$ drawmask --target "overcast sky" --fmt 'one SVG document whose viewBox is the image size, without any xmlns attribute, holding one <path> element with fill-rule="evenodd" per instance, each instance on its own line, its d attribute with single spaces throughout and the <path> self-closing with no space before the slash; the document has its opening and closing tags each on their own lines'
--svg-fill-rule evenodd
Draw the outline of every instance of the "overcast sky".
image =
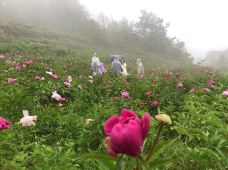
<svg viewBox="0 0 228 170">
<path fill-rule="evenodd" d="M 96 16 L 101 12 L 118 20 L 124 17 L 130 20 L 136 20 L 140 14 L 140 9 L 145 9 L 154 13 L 158 16 L 164 19 L 165 21 L 170 23 L 170 27 L 168 31 L 169 36 L 175 36 L 184 41 L 188 50 L 188 51 L 192 53 L 194 57 L 200 58 L 204 57 L 208 50 L 219 50 L 223 49 L 228 48 L 228 0 L 79 0 L 84 5 L 91 15 Z"/>
</svg>

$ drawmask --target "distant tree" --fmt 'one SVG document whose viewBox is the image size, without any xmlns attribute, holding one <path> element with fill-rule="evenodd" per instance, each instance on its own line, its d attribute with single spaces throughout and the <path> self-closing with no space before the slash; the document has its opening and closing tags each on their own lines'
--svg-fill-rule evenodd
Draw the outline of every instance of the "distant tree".
<svg viewBox="0 0 228 170">
<path fill-rule="evenodd" d="M 154 14 L 151 12 L 147 12 L 146 10 L 142 10 L 141 12 L 141 16 L 139 17 L 139 21 L 137 22 L 135 26 L 135 30 L 138 35 L 142 37 L 148 37 L 152 35 L 153 34 L 158 34 L 162 36 L 166 36 L 167 30 L 167 29 L 169 26 L 169 24 L 168 23 L 164 24 L 164 20 L 158 17 Z"/>
<path fill-rule="evenodd" d="M 98 16 L 98 22 L 101 26 L 103 30 L 106 30 L 108 22 L 109 22 L 109 20 L 107 16 L 106 17 L 102 11 Z"/>
</svg>

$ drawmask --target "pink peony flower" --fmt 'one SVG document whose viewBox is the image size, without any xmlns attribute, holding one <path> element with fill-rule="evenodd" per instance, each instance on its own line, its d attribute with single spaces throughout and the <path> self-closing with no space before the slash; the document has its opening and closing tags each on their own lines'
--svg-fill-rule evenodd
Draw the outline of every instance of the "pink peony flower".
<svg viewBox="0 0 228 170">
<path fill-rule="evenodd" d="M 211 86 L 214 86 L 216 83 L 216 81 L 214 80 L 209 80 L 208 84 Z"/>
<path fill-rule="evenodd" d="M 67 81 L 64 81 L 64 85 L 69 88 L 71 87 L 71 83 Z"/>
<path fill-rule="evenodd" d="M 8 84 L 14 84 L 17 79 L 15 78 L 8 78 Z"/>
<path fill-rule="evenodd" d="M 31 61 L 26 61 L 25 64 L 27 66 L 31 66 L 33 63 L 33 61 L 29 60 Z"/>
<path fill-rule="evenodd" d="M 55 99 L 57 101 L 61 101 L 63 98 L 56 92 L 58 91 L 54 91 L 53 90 L 52 95 L 51 97 Z"/>
<path fill-rule="evenodd" d="M 0 130 L 7 129 L 11 128 L 10 127 L 10 123 L 6 120 L 4 118 L 0 117 Z"/>
<path fill-rule="evenodd" d="M 140 120 L 137 116 L 133 111 L 125 109 L 123 109 L 120 114 L 120 117 L 119 117 L 115 115 L 111 117 L 105 122 L 104 127 L 104 131 L 105 133 L 108 137 L 105 139 L 104 144 L 108 152 L 111 156 L 117 156 L 118 153 L 123 153 L 132 156 L 137 156 L 140 154 L 143 143 L 149 132 L 150 126 L 150 117 L 149 113 L 145 113 L 143 117 Z"/>
<path fill-rule="evenodd" d="M 36 76 L 35 79 L 38 80 L 44 80 L 45 78 L 44 77 Z"/>
<path fill-rule="evenodd" d="M 146 92 L 145 96 L 148 97 L 152 94 L 151 93 L 149 90 L 148 92 Z"/>
<path fill-rule="evenodd" d="M 52 78 L 58 80 L 56 79 L 60 79 L 60 77 L 56 74 L 52 73 L 54 74 L 51 74 L 51 76 Z"/>
<path fill-rule="evenodd" d="M 66 81 L 70 83 L 72 82 L 72 77 L 70 76 L 69 75 Z"/>
<path fill-rule="evenodd" d="M 204 88 L 203 91 L 207 93 L 211 92 L 210 91 L 210 89 L 206 88 Z"/>
<path fill-rule="evenodd" d="M 8 70 L 4 70 L 3 73 L 8 74 L 10 72 Z"/>
<path fill-rule="evenodd" d="M 157 101 L 153 101 L 151 104 L 152 107 L 157 107 L 158 106 L 158 102 Z"/>
<path fill-rule="evenodd" d="M 18 65 L 15 67 L 17 71 L 21 70 L 21 66 Z"/>
<path fill-rule="evenodd" d="M 224 91 L 223 90 L 223 95 L 228 96 L 228 89 Z"/>
<path fill-rule="evenodd" d="M 35 125 L 34 121 L 38 120 L 37 119 L 37 118 L 36 114 L 35 116 L 29 116 L 28 111 L 29 110 L 23 110 L 23 114 L 24 116 L 20 121 L 20 122 L 22 125 L 23 126 L 28 126 Z"/>
<path fill-rule="evenodd" d="M 184 85 L 182 85 L 184 84 L 179 82 L 176 87 L 179 88 L 183 88 Z"/>
<path fill-rule="evenodd" d="M 130 97 L 128 92 L 123 92 L 121 93 L 122 97 L 123 98 L 129 98 Z"/>
<path fill-rule="evenodd" d="M 70 76 L 68 76 L 67 80 L 64 81 L 64 85 L 69 88 L 73 85 L 71 85 L 72 79 L 72 77 Z"/>
<path fill-rule="evenodd" d="M 88 80 L 89 84 L 93 84 L 93 80 Z"/>
<path fill-rule="evenodd" d="M 193 88 L 189 91 L 193 93 L 197 91 L 195 90 L 197 89 Z"/>
</svg>

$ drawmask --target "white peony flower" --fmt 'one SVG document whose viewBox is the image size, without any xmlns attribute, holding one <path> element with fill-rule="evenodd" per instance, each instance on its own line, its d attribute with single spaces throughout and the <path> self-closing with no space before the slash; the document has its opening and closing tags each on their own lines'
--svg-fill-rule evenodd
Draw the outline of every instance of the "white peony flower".
<svg viewBox="0 0 228 170">
<path fill-rule="evenodd" d="M 67 80 L 70 84 L 72 81 L 72 77 L 70 76 L 68 76 Z"/>
<path fill-rule="evenodd" d="M 49 75 L 53 75 L 52 71 L 47 71 L 45 72 Z"/>
<path fill-rule="evenodd" d="M 28 126 L 35 125 L 35 122 L 33 122 L 37 120 L 37 116 L 36 115 L 34 116 L 29 116 L 28 111 L 29 110 L 23 110 L 23 114 L 24 116 L 20 121 L 20 122 L 22 125 L 23 126 Z"/>
</svg>

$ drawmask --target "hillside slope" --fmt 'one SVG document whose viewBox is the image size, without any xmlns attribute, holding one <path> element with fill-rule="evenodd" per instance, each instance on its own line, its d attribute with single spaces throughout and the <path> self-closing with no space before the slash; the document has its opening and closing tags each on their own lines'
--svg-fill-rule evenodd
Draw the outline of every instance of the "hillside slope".
<svg viewBox="0 0 228 170">
<path fill-rule="evenodd" d="M 188 54 L 185 49 L 185 43 L 175 38 L 167 37 L 167 31 L 170 24 L 164 23 L 163 19 L 150 12 L 142 10 L 138 20 L 131 22 L 125 19 L 118 21 L 106 17 L 102 15 L 97 19 L 91 18 L 88 11 L 76 0 L 63 1 L 61 0 L 42 0 L 38 1 L 32 0 L 22 0 L 18 1 L 12 0 L 5 0 L 4 2 L 0 2 L 0 36 L 23 37 L 31 38 L 40 41 L 52 41 L 64 44 L 67 46 L 80 46 L 84 48 L 91 49 L 91 54 L 95 52 L 100 53 L 100 56 L 107 56 L 111 54 L 120 54 L 124 56 L 133 64 L 136 58 L 142 58 L 144 62 L 148 67 L 152 67 L 156 65 L 183 64 L 191 64 L 192 62 Z"/>
</svg>

